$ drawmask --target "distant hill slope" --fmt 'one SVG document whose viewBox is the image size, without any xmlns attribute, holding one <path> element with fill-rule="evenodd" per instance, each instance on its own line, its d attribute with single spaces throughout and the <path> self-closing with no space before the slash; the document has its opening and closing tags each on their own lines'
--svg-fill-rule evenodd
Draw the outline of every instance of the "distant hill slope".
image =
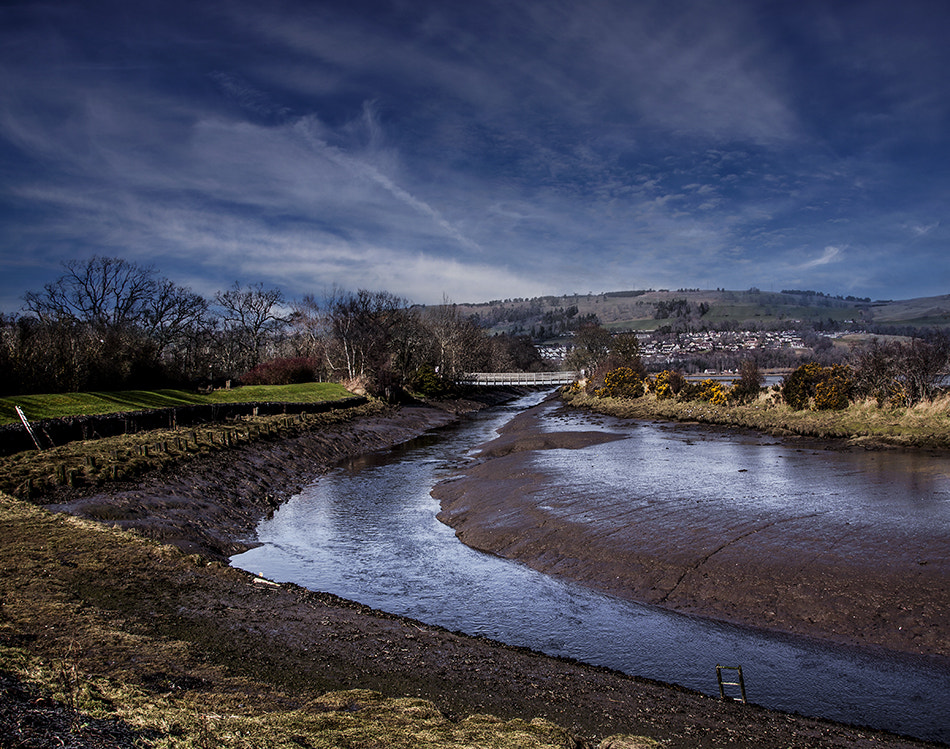
<svg viewBox="0 0 950 749">
<path fill-rule="evenodd" d="M 669 327 L 674 329 L 699 328 L 720 329 L 775 328 L 886 327 L 909 328 L 950 328 L 950 295 L 895 301 L 879 301 L 829 295 L 809 290 L 772 292 L 751 289 L 744 291 L 716 290 L 635 290 L 592 294 L 497 300 L 483 303 L 455 305 L 462 316 L 477 316 L 485 326 L 496 332 L 528 333 L 540 338 L 557 338 L 586 320 L 596 319 L 608 328 L 651 331 Z"/>
</svg>

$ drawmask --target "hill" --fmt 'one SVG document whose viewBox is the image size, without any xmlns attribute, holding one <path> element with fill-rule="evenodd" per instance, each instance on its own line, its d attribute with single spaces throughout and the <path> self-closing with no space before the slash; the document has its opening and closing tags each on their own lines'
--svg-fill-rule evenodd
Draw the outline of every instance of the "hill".
<svg viewBox="0 0 950 749">
<path fill-rule="evenodd" d="M 807 330 L 865 330 L 873 332 L 904 332 L 910 328 L 950 328 L 950 295 L 898 301 L 836 296 L 809 290 L 786 290 L 779 292 L 765 292 L 754 288 L 744 291 L 683 289 L 677 290 L 633 290 L 581 295 L 547 296 L 528 299 L 510 299 L 455 305 L 463 316 L 474 316 L 493 332 L 528 334 L 537 340 L 555 340 L 586 321 L 596 321 L 611 329 L 647 332 L 662 330 L 752 330 L 784 329 Z"/>
</svg>

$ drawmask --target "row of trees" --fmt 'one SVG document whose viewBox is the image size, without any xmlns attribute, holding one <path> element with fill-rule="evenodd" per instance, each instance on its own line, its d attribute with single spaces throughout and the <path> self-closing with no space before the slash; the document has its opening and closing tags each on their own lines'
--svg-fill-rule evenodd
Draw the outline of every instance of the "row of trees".
<svg viewBox="0 0 950 749">
<path fill-rule="evenodd" d="M 852 400 L 873 399 L 880 406 L 909 407 L 921 402 L 932 400 L 939 391 L 950 366 L 950 335 L 931 335 L 926 338 L 915 338 L 908 341 L 874 341 L 868 346 L 854 352 L 850 363 L 824 366 L 812 361 L 801 365 L 786 378 L 782 387 L 782 397 L 788 405 L 796 409 L 836 410 L 845 408 Z"/>
<path fill-rule="evenodd" d="M 258 381 L 313 379 L 334 379 L 378 393 L 406 386 L 424 375 L 429 385 L 449 383 L 462 371 L 542 369 L 539 353 L 526 339 L 513 336 L 488 337 L 475 321 L 461 317 L 451 303 L 429 308 L 415 307 L 387 292 L 333 290 L 323 298 L 286 299 L 280 289 L 237 284 L 206 298 L 161 276 L 155 270 L 119 258 L 95 257 L 89 260 L 66 262 L 63 276 L 24 296 L 24 310 L 18 315 L 0 315 L 0 390 L 5 394 L 139 388 L 163 385 L 208 384 L 249 376 Z"/>
<path fill-rule="evenodd" d="M 783 401 L 793 409 L 834 410 L 844 409 L 852 402 L 867 399 L 874 399 L 879 406 L 910 407 L 918 403 L 931 400 L 944 389 L 950 363 L 950 334 L 932 334 L 924 338 L 915 338 L 908 341 L 873 341 L 865 347 L 853 350 L 849 362 L 824 365 L 816 361 L 809 361 L 798 366 L 785 378 L 778 390 Z M 587 390 L 600 397 L 637 398 L 650 391 L 659 399 L 700 400 L 719 405 L 751 402 L 761 394 L 763 378 L 755 359 L 744 359 L 739 369 L 739 376 L 729 385 L 713 379 L 690 383 L 680 370 L 664 370 L 649 378 L 635 356 L 616 367 L 617 359 L 607 355 L 602 371 L 596 371 L 586 384 Z"/>
</svg>

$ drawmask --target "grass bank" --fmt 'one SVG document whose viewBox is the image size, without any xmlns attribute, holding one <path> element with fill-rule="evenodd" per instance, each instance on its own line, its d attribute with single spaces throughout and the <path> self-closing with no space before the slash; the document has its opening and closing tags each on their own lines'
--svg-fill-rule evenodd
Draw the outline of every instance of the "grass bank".
<svg viewBox="0 0 950 749">
<path fill-rule="evenodd" d="M 14 406 L 20 406 L 30 421 L 52 418 L 116 413 L 128 411 L 166 408 L 190 405 L 225 403 L 260 402 L 314 403 L 345 398 L 353 395 L 337 383 L 304 383 L 279 386 L 250 386 L 217 390 L 205 394 L 184 390 L 168 389 L 151 391 L 137 390 L 126 391 L 22 395 L 0 398 L 0 425 L 19 421 Z"/>
<path fill-rule="evenodd" d="M 826 440 L 842 440 L 854 445 L 944 449 L 950 449 L 950 395 L 944 395 L 932 402 L 921 403 L 909 408 L 880 408 L 873 400 L 856 403 L 841 411 L 793 410 L 783 403 L 777 402 L 772 394 L 764 393 L 754 402 L 744 405 L 715 405 L 700 401 L 658 400 L 652 393 L 636 399 L 601 398 L 582 392 L 570 394 L 566 389 L 561 397 L 573 406 L 623 418 L 652 419 L 705 423 L 754 429 L 778 436 L 797 436 Z"/>
<path fill-rule="evenodd" d="M 211 423 L 185 428 L 159 429 L 92 440 L 76 441 L 41 451 L 28 451 L 0 457 L 0 490 L 24 499 L 45 495 L 60 487 L 76 488 L 101 486 L 110 482 L 134 480 L 148 473 L 256 441 L 270 441 L 289 438 L 312 430 L 324 430 L 336 424 L 379 415 L 388 408 L 376 400 L 363 405 L 343 410 L 311 414 L 248 416 L 225 423 Z"/>
</svg>

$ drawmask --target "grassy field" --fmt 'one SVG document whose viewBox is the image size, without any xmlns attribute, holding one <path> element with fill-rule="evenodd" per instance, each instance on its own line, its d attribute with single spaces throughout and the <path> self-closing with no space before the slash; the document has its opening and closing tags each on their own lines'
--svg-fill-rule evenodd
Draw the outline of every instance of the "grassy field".
<svg viewBox="0 0 950 749">
<path fill-rule="evenodd" d="M 71 416 L 100 414 L 201 404 L 222 403 L 265 402 L 314 403 L 341 399 L 352 395 L 340 385 L 333 383 L 306 383 L 284 386 L 253 386 L 216 390 L 208 394 L 169 389 L 153 391 L 135 390 L 127 391 L 23 395 L 0 398 L 0 425 L 19 421 L 14 408 L 18 404 L 31 421 L 49 418 L 59 418 Z"/>
</svg>

